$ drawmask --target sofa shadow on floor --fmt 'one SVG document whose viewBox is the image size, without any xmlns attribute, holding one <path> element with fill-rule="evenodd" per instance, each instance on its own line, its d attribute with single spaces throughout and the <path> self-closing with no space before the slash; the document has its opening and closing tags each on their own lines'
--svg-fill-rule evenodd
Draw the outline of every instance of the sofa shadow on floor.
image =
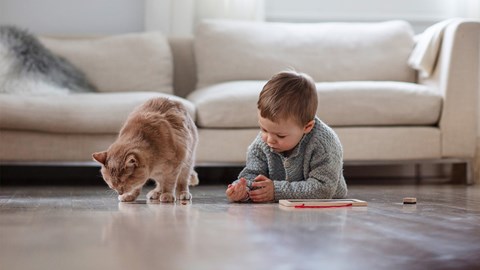
<svg viewBox="0 0 480 270">
<path fill-rule="evenodd" d="M 103 180 L 98 166 L 58 165 L 51 165 L 47 166 L 43 165 L 0 165 L 0 186 L 91 186 L 106 185 Z M 453 170 L 444 166 L 439 166 L 425 169 L 418 172 L 419 168 L 413 165 L 409 166 L 359 166 L 349 165 L 344 167 L 344 175 L 349 185 L 402 185 L 435 184 L 463 184 L 465 175 L 460 174 L 465 169 Z M 236 166 L 222 167 L 209 166 L 196 168 L 200 181 L 200 185 L 227 185 L 237 177 L 243 167 Z M 146 184 L 153 185 L 153 182 Z"/>
</svg>

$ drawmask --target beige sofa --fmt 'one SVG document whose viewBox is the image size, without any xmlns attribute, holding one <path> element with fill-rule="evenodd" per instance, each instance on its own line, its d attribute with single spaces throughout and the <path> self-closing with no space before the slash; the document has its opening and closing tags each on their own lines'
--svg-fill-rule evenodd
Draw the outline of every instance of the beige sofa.
<svg viewBox="0 0 480 270">
<path fill-rule="evenodd" d="M 82 70 L 97 87 L 99 93 L 33 96 L 0 94 L 0 160 L 3 164 L 41 162 L 90 162 L 92 152 L 105 149 L 113 142 L 128 113 L 137 105 L 154 96 L 168 96 L 182 101 L 190 110 L 198 126 L 200 138 L 197 156 L 197 166 L 244 164 L 247 147 L 258 132 L 256 117 L 256 100 L 263 85 L 276 72 L 289 68 L 308 73 L 316 80 L 319 96 L 318 116 L 335 129 L 344 147 L 344 159 L 347 164 L 377 164 L 434 162 L 466 163 L 468 182 L 472 182 L 477 118 L 477 93 L 479 86 L 479 56 L 480 22 L 456 20 L 442 30 L 441 47 L 432 72 L 428 77 L 423 77 L 407 63 L 415 44 L 415 37 L 409 24 L 402 21 L 365 24 L 347 23 L 296 24 L 207 21 L 199 26 L 194 38 L 173 38 L 168 40 L 158 33 L 141 33 L 98 38 L 62 39 L 42 37 L 41 41 L 54 52 L 65 57 Z"/>
</svg>

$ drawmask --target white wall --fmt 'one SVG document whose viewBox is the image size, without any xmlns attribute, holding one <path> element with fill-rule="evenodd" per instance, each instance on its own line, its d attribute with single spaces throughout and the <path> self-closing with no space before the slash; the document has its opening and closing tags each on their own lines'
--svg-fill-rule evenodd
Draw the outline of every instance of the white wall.
<svg viewBox="0 0 480 270">
<path fill-rule="evenodd" d="M 159 30 L 170 36 L 192 36 L 196 25 L 200 21 L 207 18 L 213 18 L 237 20 L 264 20 L 264 0 L 146 0 L 146 9 L 145 22 L 147 30 Z"/>
<path fill-rule="evenodd" d="M 193 31 L 195 16 L 195 0 L 145 0 L 145 30 L 150 31 L 160 31 L 165 34 L 171 36 L 191 36 Z"/>
<path fill-rule="evenodd" d="M 139 31 L 144 31 L 144 22 L 145 6 L 143 0 L 0 0 L 0 24 L 14 24 L 26 28 L 35 33 L 42 34 L 65 35 L 79 35 L 114 34 Z"/>
<path fill-rule="evenodd" d="M 396 19 L 401 19 L 409 21 L 417 32 L 423 31 L 427 27 L 437 22 L 448 18 L 457 17 L 473 17 L 480 18 L 480 11 L 479 0 L 404 0 L 400 1 L 396 0 L 337 0 L 333 1 L 327 0 L 266 0 L 266 7 L 267 21 L 319 22 L 326 21 L 358 21 L 363 22 L 380 21 Z"/>
<path fill-rule="evenodd" d="M 213 0 L 0 0 L 0 24 L 15 24 L 27 28 L 36 33 L 62 34 L 69 35 L 94 34 L 112 34 L 158 29 L 166 32 L 179 33 L 185 35 L 191 34 L 192 25 L 198 20 L 205 17 L 246 18 L 250 17 L 244 9 L 250 7 L 254 12 L 256 19 L 265 17 L 267 21 L 283 21 L 302 22 L 325 21 L 377 21 L 393 19 L 404 19 L 410 21 L 418 31 L 434 23 L 447 18 L 456 17 L 473 17 L 480 18 L 480 0 L 335 0 Z M 261 7 L 265 7 L 264 14 L 259 15 Z"/>
<path fill-rule="evenodd" d="M 114 34 L 144 31 L 159 31 L 172 36 L 192 36 L 196 22 L 204 18 L 256 19 L 263 18 L 263 0 L 0 0 L 0 24 L 13 24 L 29 29 L 32 33 L 55 35 L 89 35 Z M 248 11 L 253 9 L 253 13 Z"/>
</svg>

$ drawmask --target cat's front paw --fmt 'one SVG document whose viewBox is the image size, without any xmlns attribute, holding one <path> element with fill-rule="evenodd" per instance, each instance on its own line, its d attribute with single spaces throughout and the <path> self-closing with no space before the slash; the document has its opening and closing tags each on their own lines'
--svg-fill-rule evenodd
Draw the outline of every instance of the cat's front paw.
<svg viewBox="0 0 480 270">
<path fill-rule="evenodd" d="M 191 200 L 192 198 L 192 196 L 190 192 L 186 191 L 182 191 L 181 193 L 180 191 L 179 198 L 181 200 Z"/>
<path fill-rule="evenodd" d="M 160 201 L 163 202 L 174 202 L 175 200 L 175 196 L 171 193 L 162 193 L 160 196 Z"/>
<path fill-rule="evenodd" d="M 138 197 L 137 196 L 130 194 L 123 194 L 118 196 L 118 200 L 121 202 L 129 202 L 136 201 L 134 200 Z"/>
<path fill-rule="evenodd" d="M 150 200 L 159 200 L 161 193 L 161 192 L 154 190 L 152 190 L 147 193 L 147 199 Z"/>
</svg>

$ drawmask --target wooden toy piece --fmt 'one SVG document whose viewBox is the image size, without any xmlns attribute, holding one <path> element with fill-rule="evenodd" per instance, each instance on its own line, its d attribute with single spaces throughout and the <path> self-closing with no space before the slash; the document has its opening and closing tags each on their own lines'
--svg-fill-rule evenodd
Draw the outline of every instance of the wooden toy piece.
<svg viewBox="0 0 480 270">
<path fill-rule="evenodd" d="M 406 204 L 416 204 L 416 198 L 412 197 L 406 197 L 404 198 L 403 199 L 403 203 Z"/>
<path fill-rule="evenodd" d="M 350 207 L 367 206 L 367 202 L 362 200 L 354 199 L 289 199 L 285 200 L 279 200 L 279 205 L 283 206 L 295 208 L 323 208 L 344 207 Z"/>
</svg>

